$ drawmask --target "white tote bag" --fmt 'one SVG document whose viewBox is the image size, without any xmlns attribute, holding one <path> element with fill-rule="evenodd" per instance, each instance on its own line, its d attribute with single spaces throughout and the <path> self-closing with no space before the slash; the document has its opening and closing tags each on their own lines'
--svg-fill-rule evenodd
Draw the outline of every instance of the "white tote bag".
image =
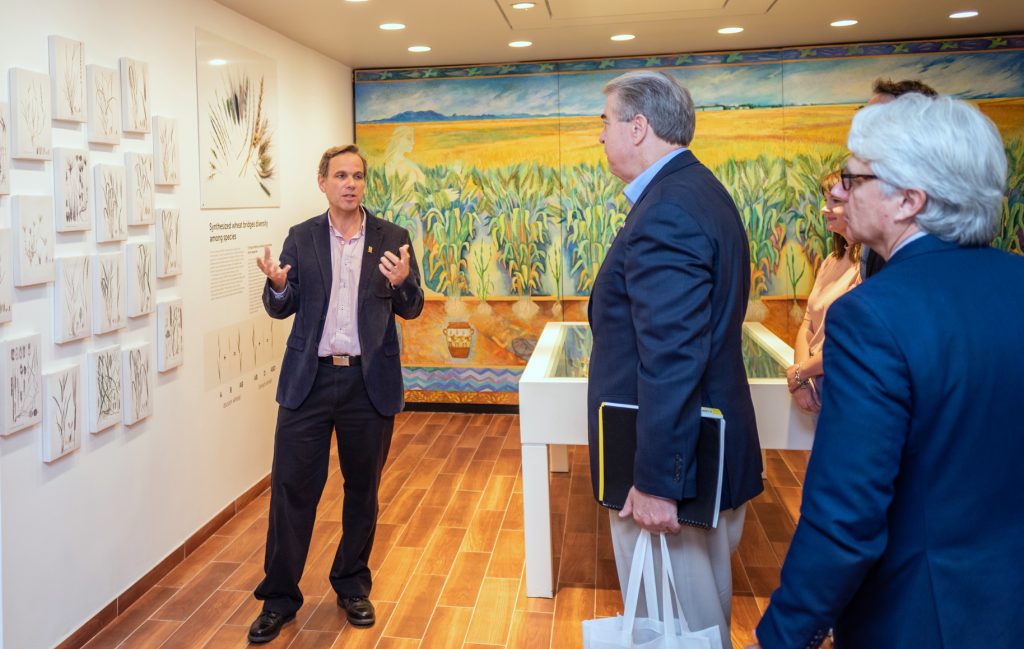
<svg viewBox="0 0 1024 649">
<path fill-rule="evenodd" d="M 652 618 L 636 618 L 636 612 L 640 595 L 640 586 L 643 581 L 645 601 L 649 612 L 658 610 L 653 561 L 653 551 L 650 533 L 642 529 L 634 552 L 624 605 L 625 615 L 583 621 L 583 639 L 584 649 L 722 649 L 721 636 L 717 625 L 698 631 L 691 631 L 686 621 L 675 589 L 667 543 L 663 535 L 659 535 L 661 548 L 661 570 L 662 592 L 661 603 L 662 621 Z"/>
</svg>

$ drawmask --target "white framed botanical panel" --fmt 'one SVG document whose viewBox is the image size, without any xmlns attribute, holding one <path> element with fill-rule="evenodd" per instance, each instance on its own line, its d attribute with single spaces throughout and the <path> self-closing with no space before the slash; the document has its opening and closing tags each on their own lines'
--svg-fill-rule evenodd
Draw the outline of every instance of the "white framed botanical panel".
<svg viewBox="0 0 1024 649">
<path fill-rule="evenodd" d="M 81 123 L 86 121 L 86 84 L 85 51 L 84 43 L 57 35 L 51 35 L 48 39 L 50 80 L 51 80 L 52 110 L 53 119 Z"/>
<path fill-rule="evenodd" d="M 9 144 L 10 138 L 10 114 L 9 105 L 5 102 L 0 102 L 0 195 L 5 195 L 10 193 L 10 188 L 11 152 Z"/>
<path fill-rule="evenodd" d="M 157 307 L 158 363 L 158 371 L 164 372 L 180 366 L 183 360 L 183 326 L 182 311 L 183 301 L 179 298 L 159 302 Z"/>
<path fill-rule="evenodd" d="M 182 257 L 180 228 L 180 211 L 176 208 L 163 208 L 157 210 L 157 277 L 164 278 L 181 274 Z"/>
<path fill-rule="evenodd" d="M 14 195 L 11 201 L 12 209 L 11 214 L 14 243 L 14 282 L 16 287 L 21 287 L 52 282 L 54 278 L 54 266 L 55 234 L 53 214 L 53 200 L 48 196 Z"/>
<path fill-rule="evenodd" d="M 92 312 L 92 330 L 94 334 L 99 335 L 115 331 L 124 327 L 127 323 L 127 294 L 125 272 L 124 252 L 101 253 L 93 256 L 92 263 L 93 294 L 94 301 Z"/>
<path fill-rule="evenodd" d="M 121 137 L 121 108 L 119 75 L 117 69 L 91 64 L 86 66 L 87 91 L 88 141 L 91 143 L 113 145 L 120 143 Z"/>
<path fill-rule="evenodd" d="M 0 324 L 11 322 L 13 315 L 14 286 L 13 279 L 13 250 L 11 232 L 9 228 L 0 228 Z"/>
<path fill-rule="evenodd" d="M 89 256 L 76 256 L 60 257 L 56 258 L 56 277 L 54 295 L 54 342 L 63 343 L 90 337 L 92 324 L 91 313 L 90 280 L 91 260 Z"/>
<path fill-rule="evenodd" d="M 52 158 L 51 101 L 48 75 L 19 68 L 11 68 L 9 74 L 9 87 L 11 111 L 11 157 L 15 159 L 44 161 Z"/>
<path fill-rule="evenodd" d="M 156 116 L 153 119 L 154 167 L 154 181 L 156 185 L 167 186 L 179 185 L 180 181 L 180 171 L 177 126 L 177 120 L 172 118 Z"/>
<path fill-rule="evenodd" d="M 114 345 L 87 353 L 86 377 L 88 406 L 87 411 L 89 433 L 98 433 L 122 421 L 122 363 L 120 346 Z"/>
<path fill-rule="evenodd" d="M 92 227 L 92 214 L 90 196 L 89 152 L 85 150 L 62 148 L 56 148 L 53 152 L 55 219 L 57 232 L 85 231 Z"/>
<path fill-rule="evenodd" d="M 146 343 L 130 348 L 122 349 L 122 396 L 123 422 L 127 425 L 131 425 L 153 414 L 153 379 L 151 371 L 152 364 L 151 354 L 152 344 Z"/>
<path fill-rule="evenodd" d="M 94 186 L 95 238 L 98 243 L 122 241 L 126 239 L 128 234 L 126 187 L 126 174 L 125 167 L 118 165 L 96 164 L 94 168 Z"/>
<path fill-rule="evenodd" d="M 80 448 L 83 428 L 84 416 L 80 365 L 76 364 L 44 375 L 45 390 L 44 394 L 42 448 L 42 458 L 44 462 L 52 462 Z"/>
<path fill-rule="evenodd" d="M 125 246 L 125 258 L 127 269 L 127 315 L 134 318 L 152 313 L 155 306 L 155 271 L 154 246 L 153 241 L 129 241 Z"/>
<path fill-rule="evenodd" d="M 197 29 L 196 40 L 198 112 L 199 118 L 200 194 L 201 208 L 280 207 L 278 155 L 276 62 L 271 58 L 204 30 Z"/>
<path fill-rule="evenodd" d="M 7 435 L 41 422 L 42 400 L 41 352 L 41 336 L 36 334 L 0 341 L 0 409 L 2 416 L 0 423 L 0 434 Z"/>
<path fill-rule="evenodd" d="M 139 60 L 123 57 L 119 59 L 122 117 L 122 128 L 125 133 L 143 134 L 150 132 L 150 106 L 148 88 L 149 83 L 148 64 Z"/>
<path fill-rule="evenodd" d="M 126 190 L 129 225 L 147 225 L 154 223 L 154 199 L 153 158 L 151 154 L 125 153 Z"/>
</svg>

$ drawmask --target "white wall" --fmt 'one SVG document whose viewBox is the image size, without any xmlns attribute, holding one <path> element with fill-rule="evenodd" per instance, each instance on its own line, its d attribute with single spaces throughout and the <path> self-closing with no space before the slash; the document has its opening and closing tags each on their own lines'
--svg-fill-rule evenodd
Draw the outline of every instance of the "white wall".
<svg viewBox="0 0 1024 649">
<path fill-rule="evenodd" d="M 185 359 L 182 368 L 156 376 L 154 416 L 132 427 L 118 425 L 96 436 L 84 432 L 82 449 L 48 466 L 41 461 L 40 425 L 0 440 L 0 551 L 2 555 L 2 648 L 43 649 L 56 645 L 126 589 L 235 498 L 269 472 L 275 414 L 274 386 L 245 394 L 242 401 L 224 409 L 219 393 L 204 386 L 204 334 L 249 317 L 243 300 L 212 303 L 207 290 L 210 219 L 248 218 L 270 221 L 271 225 L 247 243 L 273 242 L 278 250 L 289 225 L 323 210 L 324 202 L 315 185 L 315 168 L 326 146 L 352 141 L 351 70 L 207 0 L 113 0 L 29 2 L 2 0 L 0 31 L 0 101 L 9 101 L 7 69 L 14 66 L 48 72 L 47 35 L 57 34 L 85 42 L 86 62 L 115 68 L 121 55 L 149 62 L 152 114 L 177 118 L 183 181 L 173 192 L 157 191 L 156 206 L 181 208 L 185 260 L 183 275 L 158 281 L 158 298 L 184 297 Z M 280 209 L 200 211 L 195 70 L 195 31 L 198 26 L 277 60 L 278 110 L 277 156 L 282 200 Z M 16 289 L 13 323 L 0 325 L 0 339 L 36 332 L 43 335 L 43 373 L 73 360 L 85 364 L 85 352 L 112 344 L 152 343 L 156 355 L 156 315 L 131 320 L 121 332 L 58 346 L 51 344 L 53 286 Z M 53 190 L 52 167 L 15 162 L 11 194 L 51 194 Z M 115 149 L 91 147 L 91 163 L 122 164 L 124 151 L 153 152 L 151 137 L 126 139 Z M 85 125 L 54 124 L 54 146 L 87 147 Z M 57 235 L 57 254 L 92 253 L 99 249 L 89 235 Z M 0 197 L 0 227 L 10 225 L 10 197 Z M 153 228 L 131 228 L 130 236 L 154 238 Z"/>
</svg>

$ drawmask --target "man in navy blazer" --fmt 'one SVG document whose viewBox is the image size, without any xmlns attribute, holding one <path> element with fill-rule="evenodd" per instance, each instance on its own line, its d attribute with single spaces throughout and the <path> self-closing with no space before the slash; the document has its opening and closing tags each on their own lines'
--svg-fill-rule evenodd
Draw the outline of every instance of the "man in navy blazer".
<svg viewBox="0 0 1024 649">
<path fill-rule="evenodd" d="M 394 417 L 404 406 L 404 394 L 395 314 L 409 320 L 421 314 L 424 297 L 407 230 L 369 214 L 361 205 L 366 179 L 366 162 L 355 145 L 329 148 L 321 158 L 317 181 L 329 204 L 328 211 L 290 228 L 278 263 L 270 257 L 269 248 L 257 263 L 268 278 L 262 300 L 271 318 L 295 316 L 281 369 L 277 397 L 280 406 L 276 429 L 264 581 L 254 591 L 264 608 L 249 630 L 249 641 L 262 644 L 275 638 L 304 602 L 298 586 L 307 556 L 317 507 L 327 477 L 332 429 L 336 432 L 340 467 L 344 481 L 342 534 L 329 578 L 351 625 L 368 627 L 376 621 L 369 595 L 372 583 L 368 562 L 372 548 L 378 510 L 377 491 L 391 441 Z"/>
<path fill-rule="evenodd" d="M 837 300 L 827 313 L 824 364 L 829 381 L 807 472 L 800 519 L 782 570 L 780 585 L 755 633 L 764 649 L 817 647 L 832 626 L 837 649 L 935 648 L 956 649 L 1005 649 L 1018 646 L 1024 633 L 1024 529 L 1020 477 L 1024 446 L 1019 406 L 1024 385 L 1024 259 L 988 246 L 999 230 L 1007 167 L 1002 143 L 995 126 L 972 105 L 947 97 L 929 98 L 911 93 L 890 103 L 864 108 L 854 118 L 847 145 L 852 153 L 836 196 L 847 201 L 848 231 L 888 260 L 878 275 Z"/>
<path fill-rule="evenodd" d="M 621 512 L 610 512 L 612 537 L 621 588 L 627 584 L 632 552 L 641 528 L 668 534 L 676 585 L 690 627 L 702 629 L 718 625 L 725 648 L 730 646 L 731 575 L 730 558 L 741 536 L 746 502 L 762 491 L 761 458 L 754 413 L 741 352 L 741 331 L 750 285 L 749 249 L 746 234 L 733 200 L 712 173 L 686 148 L 694 135 L 695 111 L 689 93 L 667 74 L 635 71 L 607 83 L 602 139 L 611 172 L 628 183 L 624 191 L 632 207 L 595 280 L 588 309 L 593 338 L 588 385 L 589 430 L 591 469 L 597 495 L 598 408 L 602 402 L 638 403 L 636 456 L 622 460 L 633 464 L 634 485 Z M 702 405 L 721 409 L 726 419 L 725 473 L 718 529 L 706 530 L 680 526 L 677 520 L 678 501 L 696 497 L 696 448 Z"/>
</svg>

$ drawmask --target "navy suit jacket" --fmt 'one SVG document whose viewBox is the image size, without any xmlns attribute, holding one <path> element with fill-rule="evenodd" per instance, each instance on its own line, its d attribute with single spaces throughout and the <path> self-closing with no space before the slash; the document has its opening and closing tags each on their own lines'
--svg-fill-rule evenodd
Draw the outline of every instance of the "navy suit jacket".
<svg viewBox="0 0 1024 649">
<path fill-rule="evenodd" d="M 719 181 L 687 150 L 671 159 L 652 180 L 633 207 L 609 249 L 593 287 L 588 313 L 594 340 L 588 382 L 588 403 L 591 473 L 597 495 L 597 411 L 602 401 L 638 404 L 636 456 L 622 460 L 634 462 L 634 485 L 645 493 L 680 500 L 696 496 L 696 466 L 694 460 L 702 404 L 721 409 L 726 419 L 726 469 L 721 508 L 737 507 L 762 491 L 761 458 L 754 413 L 741 352 L 741 329 L 751 281 L 747 236 L 733 201 Z"/>
<path fill-rule="evenodd" d="M 782 570 L 781 583 L 756 633 L 764 649 L 817 646 L 830 626 L 834 626 L 837 649 L 913 648 L 994 649 L 1017 647 L 1024 635 L 1024 523 L 1021 473 L 1024 445 L 1020 406 L 1024 392 L 1024 259 L 985 247 L 961 247 L 929 235 L 910 243 L 896 253 L 876 276 L 837 300 L 828 311 L 823 363 L 828 383 L 804 486 L 801 517 Z"/>
<path fill-rule="evenodd" d="M 422 310 L 424 299 L 417 262 L 406 230 L 374 216 L 367 211 L 363 260 L 359 282 L 357 324 L 365 386 L 372 404 L 384 417 L 399 413 L 404 405 L 404 393 L 395 315 L 408 319 L 416 318 Z M 316 375 L 319 342 L 322 336 L 331 290 L 332 270 L 328 216 L 326 212 L 290 228 L 280 255 L 280 265 L 290 264 L 287 293 L 279 300 L 273 298 L 268 280 L 263 293 L 264 306 L 269 316 L 280 319 L 295 315 L 283 361 L 277 393 L 277 403 L 286 408 L 297 409 L 310 393 Z M 394 290 L 378 267 L 380 258 L 388 250 L 399 256 L 400 246 L 409 244 L 410 272 L 403 284 Z"/>
</svg>

